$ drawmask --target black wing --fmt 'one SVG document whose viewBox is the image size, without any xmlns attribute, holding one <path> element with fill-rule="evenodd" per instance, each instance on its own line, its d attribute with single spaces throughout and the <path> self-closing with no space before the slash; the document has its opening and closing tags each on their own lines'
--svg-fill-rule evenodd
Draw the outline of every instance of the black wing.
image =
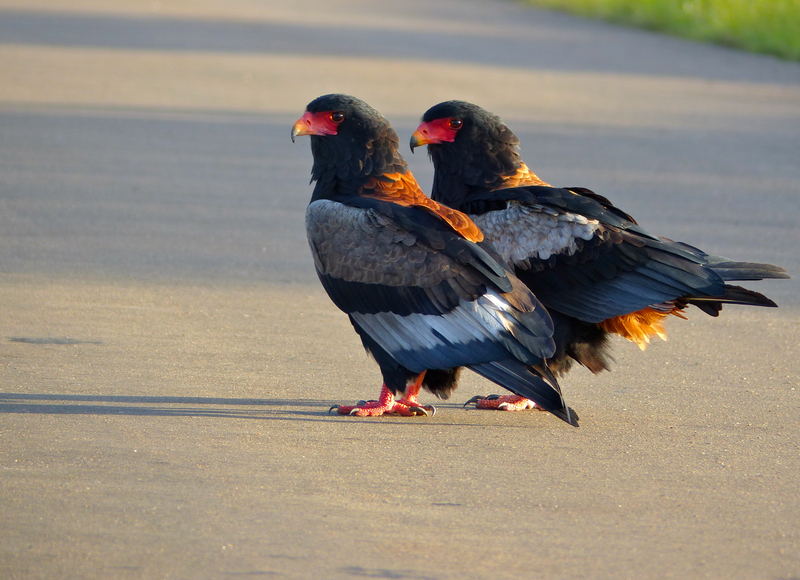
<svg viewBox="0 0 800 580">
<path fill-rule="evenodd" d="M 480 193 L 473 197 L 468 210 L 484 213 L 472 216 L 507 265 L 514 267 L 517 274 L 547 307 L 588 322 L 598 322 L 677 299 L 696 304 L 711 314 L 719 310 L 723 301 L 770 306 L 775 304 L 758 293 L 725 284 L 726 280 L 746 280 L 786 277 L 784 270 L 771 265 L 735 262 L 707 254 L 689 245 L 652 235 L 604 198 L 586 190 L 571 190 L 549 187 L 531 186 Z"/>
</svg>

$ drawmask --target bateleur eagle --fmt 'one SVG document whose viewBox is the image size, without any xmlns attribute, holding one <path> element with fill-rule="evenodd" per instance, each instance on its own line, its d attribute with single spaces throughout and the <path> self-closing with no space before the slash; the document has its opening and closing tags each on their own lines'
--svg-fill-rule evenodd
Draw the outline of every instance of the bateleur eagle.
<svg viewBox="0 0 800 580">
<path fill-rule="evenodd" d="M 291 136 L 310 135 L 313 159 L 312 182 L 316 182 L 306 215 L 307 234 L 319 279 L 333 302 L 348 315 L 364 346 L 378 364 L 384 381 L 379 400 L 338 407 L 338 413 L 364 416 L 388 413 L 425 414 L 431 409 L 421 406 L 416 398 L 421 387 L 445 399 L 456 385 L 459 367 L 465 366 L 514 393 L 528 398 L 568 422 L 573 422 L 556 382 L 543 360 L 554 352 L 552 319 L 530 291 L 490 253 L 494 251 L 483 243 L 483 234 L 464 213 L 439 204 L 424 195 L 400 154 L 398 136 L 384 117 L 357 97 L 333 93 L 313 100 L 293 127 Z M 396 401 L 396 393 L 406 394 Z"/>
<path fill-rule="evenodd" d="M 763 295 L 725 282 L 789 277 L 783 268 L 767 264 L 739 262 L 708 254 L 692 246 L 653 235 L 607 199 L 585 188 L 552 188 L 531 171 L 522 160 L 518 150 L 519 140 L 499 117 L 475 105 L 461 101 L 447 101 L 428 109 L 411 139 L 411 149 L 426 144 L 435 170 L 431 197 L 438 202 L 467 213 L 502 257 L 503 264 L 514 271 L 549 311 L 554 323 L 555 354 L 547 362 L 556 376 L 565 373 L 575 360 L 595 373 L 609 369 L 608 334 L 618 334 L 644 348 L 654 336 L 666 339 L 663 321 L 669 314 L 684 318 L 683 311 L 690 303 L 716 317 L 725 303 L 775 307 L 775 303 Z M 497 405 L 497 400 L 477 403 L 489 407 Z"/>
</svg>

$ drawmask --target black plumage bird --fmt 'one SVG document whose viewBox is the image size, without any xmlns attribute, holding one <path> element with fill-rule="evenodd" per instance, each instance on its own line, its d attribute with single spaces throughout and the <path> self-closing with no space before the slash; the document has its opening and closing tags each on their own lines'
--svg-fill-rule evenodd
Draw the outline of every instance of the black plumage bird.
<svg viewBox="0 0 800 580">
<path fill-rule="evenodd" d="M 554 352 L 551 318 L 532 293 L 491 255 L 492 249 L 483 245 L 483 234 L 466 215 L 425 197 L 398 150 L 399 138 L 386 119 L 360 99 L 336 93 L 315 99 L 293 127 L 291 136 L 310 135 L 313 158 L 312 179 L 316 183 L 306 216 L 307 234 L 318 276 L 333 302 L 348 315 L 365 348 L 379 364 L 384 383 L 378 401 L 338 407 L 339 414 L 376 415 L 387 413 L 414 414 L 426 412 L 416 399 L 421 387 L 445 399 L 456 385 L 459 367 L 465 366 L 570 422 L 571 418 L 556 381 L 543 361 Z M 397 393 L 404 393 L 406 397 L 396 400 Z"/>
<path fill-rule="evenodd" d="M 665 338 L 664 318 L 672 314 L 684 319 L 684 309 L 691 304 L 716 317 L 725 303 L 775 307 L 774 303 L 764 295 L 726 282 L 788 277 L 783 268 L 767 264 L 739 262 L 708 254 L 692 246 L 654 235 L 639 226 L 635 220 L 602 196 L 584 188 L 557 188 L 549 186 L 527 167 L 519 155 L 519 140 L 499 117 L 475 105 L 461 101 L 448 101 L 429 108 L 411 139 L 411 149 L 426 144 L 435 169 L 432 199 L 469 214 L 501 256 L 504 265 L 512 269 L 546 307 L 554 320 L 556 351 L 548 364 L 556 376 L 568 371 L 574 360 L 596 373 L 609 368 L 608 334 L 618 334 L 645 348 L 653 336 Z M 497 400 L 478 404 L 490 407 L 497 405 Z"/>
</svg>

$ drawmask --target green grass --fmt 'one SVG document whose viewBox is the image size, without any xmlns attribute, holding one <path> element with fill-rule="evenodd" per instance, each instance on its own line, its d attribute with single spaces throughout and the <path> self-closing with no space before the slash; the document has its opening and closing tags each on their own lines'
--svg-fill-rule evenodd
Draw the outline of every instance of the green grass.
<svg viewBox="0 0 800 580">
<path fill-rule="evenodd" d="M 693 39 L 713 42 L 757 52 L 766 53 L 793 60 L 800 60 L 800 0 L 525 0 L 529 4 L 541 7 L 557 9 L 584 16 L 600 18 L 669 33 Z"/>
</svg>

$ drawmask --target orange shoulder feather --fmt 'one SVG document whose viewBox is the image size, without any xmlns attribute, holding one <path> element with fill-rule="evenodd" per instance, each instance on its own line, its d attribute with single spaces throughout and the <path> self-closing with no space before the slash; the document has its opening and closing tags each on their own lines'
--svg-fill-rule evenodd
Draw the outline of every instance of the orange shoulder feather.
<svg viewBox="0 0 800 580">
<path fill-rule="evenodd" d="M 503 184 L 503 188 L 509 188 L 527 186 L 529 185 L 544 186 L 550 185 L 542 180 L 526 166 L 523 162 L 517 172 L 513 175 L 504 177 Z"/>
<path fill-rule="evenodd" d="M 362 190 L 362 195 L 408 207 L 409 206 L 419 207 L 436 214 L 447 223 L 454 230 L 471 242 L 479 242 L 483 240 L 483 234 L 474 222 L 465 214 L 461 212 L 440 204 L 426 196 L 411 173 L 402 174 L 398 173 L 383 175 L 379 178 L 373 177 L 365 184 Z"/>
</svg>

